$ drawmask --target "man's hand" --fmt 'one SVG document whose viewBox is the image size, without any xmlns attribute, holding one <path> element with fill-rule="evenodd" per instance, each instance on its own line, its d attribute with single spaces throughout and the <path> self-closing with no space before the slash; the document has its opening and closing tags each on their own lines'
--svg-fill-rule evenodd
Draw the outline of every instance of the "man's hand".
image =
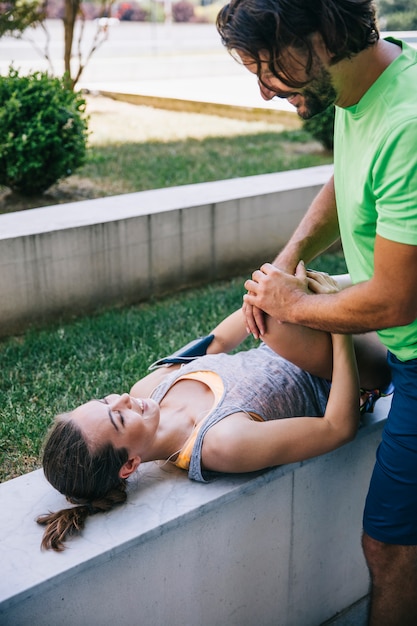
<svg viewBox="0 0 417 626">
<path fill-rule="evenodd" d="M 249 334 L 251 334 L 258 340 L 266 331 L 265 312 L 257 306 L 249 304 L 244 297 L 242 309 L 246 322 L 246 328 Z M 286 254 L 287 248 L 277 256 L 273 262 L 273 266 L 278 268 L 285 273 L 295 274 L 298 261 L 298 258 L 294 258 L 290 253 Z"/>
<path fill-rule="evenodd" d="M 252 276 L 252 280 L 247 280 L 244 285 L 248 292 L 244 297 L 244 313 L 246 305 L 259 309 L 273 317 L 279 321 L 291 321 L 290 314 L 292 307 L 296 306 L 298 299 L 309 292 L 309 280 L 315 280 L 308 277 L 302 260 L 297 266 L 295 276 L 287 273 L 268 263 L 264 264 L 260 269 L 255 271 Z M 246 321 L 249 331 L 256 336 L 260 329 L 254 315 L 250 318 L 246 317 Z M 255 332 L 254 329 L 254 318 L 256 325 Z"/>
</svg>

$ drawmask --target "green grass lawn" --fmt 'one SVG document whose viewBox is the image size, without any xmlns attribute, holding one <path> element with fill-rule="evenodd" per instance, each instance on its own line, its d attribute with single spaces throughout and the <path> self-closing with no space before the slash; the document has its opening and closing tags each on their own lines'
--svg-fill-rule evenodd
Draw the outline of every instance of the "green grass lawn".
<svg viewBox="0 0 417 626">
<path fill-rule="evenodd" d="M 153 141 L 145 143 L 125 143 L 121 145 L 114 143 L 104 146 L 97 145 L 90 148 L 87 164 L 77 172 L 79 176 L 94 181 L 105 181 L 104 185 L 111 193 L 122 193 L 256 175 L 327 164 L 332 162 L 332 155 L 322 150 L 309 152 L 306 148 L 311 138 L 307 133 L 301 130 L 262 133 L 229 137 L 214 137 L 165 142 Z"/>
<path fill-rule="evenodd" d="M 20 210 L 81 200 L 161 188 L 291 170 L 332 163 L 332 154 L 321 148 L 305 130 L 272 131 L 229 136 L 207 137 L 201 139 L 189 138 L 172 141 L 152 140 L 144 142 L 111 139 L 106 143 L 93 143 L 89 146 L 86 164 L 72 175 L 54 185 L 44 194 L 32 197 L 24 197 L 17 194 L 10 194 L 6 188 L 0 186 L 0 213 Z"/>
<path fill-rule="evenodd" d="M 57 323 L 41 330 L 31 330 L 22 336 L 8 338 L 0 343 L 0 481 L 4 481 L 39 467 L 42 442 L 54 415 L 69 410 L 89 399 L 111 393 L 128 391 L 134 382 L 146 373 L 148 365 L 157 358 L 168 354 L 195 337 L 207 334 L 221 319 L 241 305 L 245 276 L 231 280 L 180 293 L 164 299 L 122 309 L 112 309 L 97 315 L 65 323 Z M 325 255 L 312 266 L 333 273 L 346 272 L 343 256 L 339 255 Z M 249 339 L 244 346 L 254 345 Z"/>
</svg>

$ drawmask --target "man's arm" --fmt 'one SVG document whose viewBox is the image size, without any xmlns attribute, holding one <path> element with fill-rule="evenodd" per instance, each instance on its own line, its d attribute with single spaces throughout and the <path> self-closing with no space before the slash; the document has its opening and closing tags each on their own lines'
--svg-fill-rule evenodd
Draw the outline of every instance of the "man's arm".
<svg viewBox="0 0 417 626">
<path fill-rule="evenodd" d="M 273 262 L 273 265 L 293 275 L 300 260 L 308 263 L 335 242 L 339 238 L 339 233 L 333 176 L 323 187 L 312 202 L 309 209 L 285 247 L 277 256 Z M 266 329 L 263 311 L 255 305 L 251 305 L 249 299 L 244 299 L 243 307 L 248 331 L 257 338 L 264 333 Z"/>
<path fill-rule="evenodd" d="M 315 198 L 292 236 L 282 251 L 278 254 L 272 264 L 294 275 L 298 262 L 302 259 L 306 264 L 323 252 L 339 238 L 339 233 L 333 175 L 330 180 L 325 184 Z"/>
<path fill-rule="evenodd" d="M 339 333 L 358 333 L 409 324 L 417 317 L 417 246 L 397 243 L 377 236 L 375 241 L 374 262 L 374 276 L 369 280 L 347 288 L 335 294 L 319 295 L 308 293 L 307 282 L 301 278 L 302 274 L 293 276 L 281 271 L 272 265 L 266 264 L 253 275 L 253 280 L 246 281 L 245 286 L 249 293 L 243 297 L 249 304 L 260 308 L 279 321 L 306 325 L 312 328 Z"/>
</svg>

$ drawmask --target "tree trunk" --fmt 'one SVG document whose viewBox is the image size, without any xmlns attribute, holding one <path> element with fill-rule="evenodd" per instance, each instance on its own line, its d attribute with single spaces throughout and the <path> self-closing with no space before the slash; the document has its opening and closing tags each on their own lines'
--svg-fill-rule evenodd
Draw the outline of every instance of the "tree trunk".
<svg viewBox="0 0 417 626">
<path fill-rule="evenodd" d="M 64 70 L 68 80 L 71 81 L 71 66 L 72 48 L 73 42 L 75 21 L 80 8 L 81 0 L 65 0 L 65 11 L 63 20 L 64 24 Z"/>
</svg>

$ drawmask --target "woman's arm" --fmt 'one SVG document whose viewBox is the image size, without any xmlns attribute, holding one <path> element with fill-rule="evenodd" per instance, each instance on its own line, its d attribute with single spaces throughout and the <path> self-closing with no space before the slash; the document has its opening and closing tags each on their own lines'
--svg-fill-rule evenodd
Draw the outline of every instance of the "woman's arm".
<svg viewBox="0 0 417 626">
<path fill-rule="evenodd" d="M 224 352 L 229 352 L 247 338 L 248 334 L 245 328 L 243 314 L 241 308 L 224 319 L 219 325 L 215 327 L 211 334 L 214 334 L 214 338 L 207 348 L 207 354 L 214 354 Z M 164 379 L 166 375 L 171 373 L 180 367 L 180 364 L 172 364 L 167 367 L 159 367 L 146 376 L 135 383 L 130 391 L 131 395 L 136 396 L 149 396 L 157 385 Z"/>
<path fill-rule="evenodd" d="M 203 446 L 203 464 L 206 469 L 217 471 L 237 473 L 254 471 L 278 465 L 304 460 L 330 451 L 353 439 L 359 423 L 359 386 L 355 356 L 351 337 L 342 335 L 332 335 L 333 359 L 334 363 L 332 385 L 324 417 L 302 417 L 278 419 L 274 421 L 262 422 L 251 421 L 244 413 L 235 414 L 226 418 L 213 427 L 206 435 Z"/>
<path fill-rule="evenodd" d="M 210 333 L 214 334 L 214 338 L 207 350 L 207 354 L 228 353 L 243 342 L 248 337 L 248 333 L 246 329 L 244 317 L 242 309 L 239 309 L 227 317 L 217 326 Z"/>
</svg>

